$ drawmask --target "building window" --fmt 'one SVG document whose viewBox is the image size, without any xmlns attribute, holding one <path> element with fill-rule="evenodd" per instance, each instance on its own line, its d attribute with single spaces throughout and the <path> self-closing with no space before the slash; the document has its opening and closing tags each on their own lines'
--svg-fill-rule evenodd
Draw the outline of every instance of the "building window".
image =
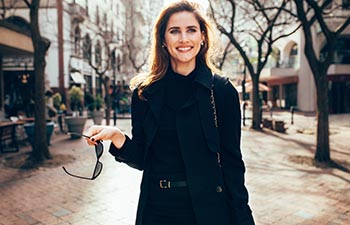
<svg viewBox="0 0 350 225">
<path fill-rule="evenodd" d="M 114 71 L 115 71 L 116 67 L 116 56 L 115 58 L 116 53 L 114 49 L 111 54 L 110 60 L 112 61 L 110 63 Z"/>
<path fill-rule="evenodd" d="M 342 8 L 345 9 L 349 9 L 350 7 L 350 0 L 343 0 L 342 3 Z"/>
<path fill-rule="evenodd" d="M 85 7 L 87 16 L 89 16 L 89 5 L 88 0 L 85 0 Z"/>
<path fill-rule="evenodd" d="M 101 65 L 101 60 L 102 62 L 101 55 L 101 45 L 99 40 L 98 40 L 96 45 L 95 48 L 95 63 L 97 66 Z"/>
<path fill-rule="evenodd" d="M 332 64 L 350 64 L 350 37 L 341 37 L 337 39 L 335 45 L 334 56 L 332 62 Z M 327 54 L 327 45 L 326 45 L 322 48 L 320 57 L 324 60 L 326 58 Z"/>
<path fill-rule="evenodd" d="M 81 35 L 81 31 L 78 25 L 75 29 L 74 34 L 74 51 L 75 55 L 79 56 L 80 54 L 80 49 L 81 51 L 80 46 Z"/>
<path fill-rule="evenodd" d="M 84 38 L 83 47 L 83 58 L 89 61 L 91 61 L 91 39 L 89 35 L 87 33 Z"/>
<path fill-rule="evenodd" d="M 100 22 L 99 9 L 97 6 L 96 11 L 96 25 L 99 26 Z"/>
<path fill-rule="evenodd" d="M 300 67 L 299 66 L 298 57 L 298 46 L 295 42 L 293 46 L 291 49 L 289 59 L 289 67 L 296 68 Z"/>
</svg>

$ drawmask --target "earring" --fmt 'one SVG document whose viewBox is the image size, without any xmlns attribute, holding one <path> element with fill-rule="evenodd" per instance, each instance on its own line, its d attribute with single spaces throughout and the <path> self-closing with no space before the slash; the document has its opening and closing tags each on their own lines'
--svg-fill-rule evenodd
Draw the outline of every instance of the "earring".
<svg viewBox="0 0 350 225">
<path fill-rule="evenodd" d="M 201 41 L 201 46 L 205 45 L 204 44 L 204 40 L 202 43 Z"/>
<path fill-rule="evenodd" d="M 166 47 L 164 43 L 163 43 L 161 47 L 164 48 Z"/>
</svg>

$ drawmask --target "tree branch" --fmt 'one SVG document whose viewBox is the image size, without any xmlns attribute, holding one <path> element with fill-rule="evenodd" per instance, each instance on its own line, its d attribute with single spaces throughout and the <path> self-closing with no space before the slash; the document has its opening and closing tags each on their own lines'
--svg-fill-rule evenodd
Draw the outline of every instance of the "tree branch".
<svg viewBox="0 0 350 225">
<path fill-rule="evenodd" d="M 23 0 L 23 2 L 28 6 L 26 7 L 31 8 L 32 7 L 31 3 L 27 0 Z"/>
<path fill-rule="evenodd" d="M 332 38 L 333 34 L 332 33 L 328 27 L 325 21 L 324 20 L 322 13 L 323 12 L 323 8 L 327 6 L 328 5 L 330 0 L 326 0 L 322 5 L 322 7 L 319 7 L 317 3 L 318 2 L 316 2 L 312 0 L 306 0 L 309 6 L 312 7 L 315 16 L 318 22 L 319 23 L 323 33 L 325 36 L 327 40 L 333 39 Z M 328 3 L 328 4 L 325 3 L 329 2 Z"/>
<path fill-rule="evenodd" d="M 350 17 L 348 17 L 344 23 L 336 30 L 335 35 L 338 36 L 349 26 L 350 22 Z"/>
</svg>

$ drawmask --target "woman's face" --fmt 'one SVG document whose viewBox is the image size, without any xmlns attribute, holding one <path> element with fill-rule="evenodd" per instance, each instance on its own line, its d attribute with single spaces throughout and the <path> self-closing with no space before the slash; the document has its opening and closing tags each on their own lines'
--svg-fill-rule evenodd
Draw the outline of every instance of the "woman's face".
<svg viewBox="0 0 350 225">
<path fill-rule="evenodd" d="M 165 32 L 165 45 L 170 55 L 171 62 L 172 68 L 176 71 L 182 68 L 195 68 L 196 57 L 201 48 L 201 44 L 204 40 L 204 36 L 200 29 L 199 23 L 193 13 L 185 11 L 176 13 L 170 16 Z"/>
</svg>

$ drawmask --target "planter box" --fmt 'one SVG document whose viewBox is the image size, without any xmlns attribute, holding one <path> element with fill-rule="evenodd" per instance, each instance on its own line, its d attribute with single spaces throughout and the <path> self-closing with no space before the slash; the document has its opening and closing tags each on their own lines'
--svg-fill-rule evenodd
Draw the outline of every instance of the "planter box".
<svg viewBox="0 0 350 225">
<path fill-rule="evenodd" d="M 35 134 L 34 123 L 27 123 L 29 124 L 24 124 L 24 128 L 29 141 L 32 146 L 34 145 L 34 136 Z M 47 141 L 48 145 L 50 145 L 50 141 L 54 128 L 54 122 L 47 122 L 46 125 L 46 131 Z"/>
<path fill-rule="evenodd" d="M 65 118 L 65 122 L 67 126 L 68 132 L 76 133 L 81 134 L 82 134 L 87 118 L 88 117 L 77 116 L 79 117 L 70 116 L 66 116 Z M 76 135 L 72 134 L 71 137 L 73 139 L 81 138 L 81 136 Z"/>
<path fill-rule="evenodd" d="M 281 133 L 285 133 L 286 130 L 284 121 L 280 120 L 276 120 L 275 122 L 274 120 L 274 130 L 276 130 L 276 131 Z"/>
<path fill-rule="evenodd" d="M 91 116 L 95 125 L 101 125 L 102 123 L 102 121 L 104 117 L 104 112 L 102 111 L 93 111 L 92 113 L 91 111 Z"/>
<path fill-rule="evenodd" d="M 273 129 L 273 120 L 271 119 L 263 119 L 263 127 L 271 129 Z"/>
</svg>

